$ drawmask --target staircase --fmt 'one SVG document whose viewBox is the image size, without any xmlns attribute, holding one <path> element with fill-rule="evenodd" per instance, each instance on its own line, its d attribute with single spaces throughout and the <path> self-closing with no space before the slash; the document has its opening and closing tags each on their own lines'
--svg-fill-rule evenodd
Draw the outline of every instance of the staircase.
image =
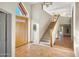
<svg viewBox="0 0 79 59">
<path fill-rule="evenodd" d="M 53 29 L 55 25 L 56 22 L 51 22 L 48 27 L 43 36 L 41 39 L 41 41 L 48 42 L 50 39 L 50 29 Z"/>
<path fill-rule="evenodd" d="M 57 14 L 53 14 L 55 15 L 52 15 L 52 18 L 50 23 L 43 35 L 41 39 L 40 40 L 40 44 L 46 45 L 49 46 L 51 45 L 51 47 L 54 43 L 56 36 L 56 35 L 58 28 L 58 17 L 61 15 Z M 43 10 L 49 14 L 50 16 L 51 14 L 45 10 L 47 8 L 43 8 Z M 52 42 L 53 40 L 53 44 Z M 43 4 L 43 6 L 44 6 L 44 5 Z M 53 37 L 52 38 L 52 36 L 53 36 Z"/>
<path fill-rule="evenodd" d="M 48 45 L 49 47 L 50 43 L 50 29 L 53 29 L 56 23 L 57 22 L 51 22 L 48 27 L 44 34 L 43 35 L 43 36 L 40 41 L 42 41 L 39 43 L 46 45 Z"/>
<path fill-rule="evenodd" d="M 40 41 L 40 44 L 46 45 L 50 46 L 50 30 L 53 30 L 55 26 L 58 19 L 59 15 L 55 16 L 57 15 L 54 15 L 54 19 L 57 19 L 52 22 L 51 20 L 51 22 L 47 28 Z"/>
</svg>

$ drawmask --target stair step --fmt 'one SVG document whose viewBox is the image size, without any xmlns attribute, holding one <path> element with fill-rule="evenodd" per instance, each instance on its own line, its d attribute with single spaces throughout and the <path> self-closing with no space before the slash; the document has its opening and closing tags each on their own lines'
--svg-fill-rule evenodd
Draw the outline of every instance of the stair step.
<svg viewBox="0 0 79 59">
<path fill-rule="evenodd" d="M 49 39 L 42 39 L 41 42 L 49 42 L 51 40 Z"/>
<path fill-rule="evenodd" d="M 39 43 L 45 45 L 50 46 L 50 43 L 48 42 L 41 42 Z"/>
</svg>

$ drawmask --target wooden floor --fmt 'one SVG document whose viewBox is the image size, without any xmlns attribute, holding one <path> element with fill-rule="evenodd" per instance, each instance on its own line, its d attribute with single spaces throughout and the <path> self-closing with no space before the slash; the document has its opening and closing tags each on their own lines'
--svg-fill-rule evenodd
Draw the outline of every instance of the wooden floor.
<svg viewBox="0 0 79 59">
<path fill-rule="evenodd" d="M 16 57 L 74 57 L 74 53 L 72 49 L 66 48 L 60 47 L 62 48 L 50 47 L 44 46 L 33 44 L 29 44 L 27 45 L 26 45 L 16 48 Z"/>
<path fill-rule="evenodd" d="M 60 40 L 56 39 L 55 46 L 55 47 L 59 48 L 57 47 L 62 47 L 72 49 L 73 51 L 73 41 L 72 41 L 70 36 L 64 36 L 64 38 Z"/>
</svg>

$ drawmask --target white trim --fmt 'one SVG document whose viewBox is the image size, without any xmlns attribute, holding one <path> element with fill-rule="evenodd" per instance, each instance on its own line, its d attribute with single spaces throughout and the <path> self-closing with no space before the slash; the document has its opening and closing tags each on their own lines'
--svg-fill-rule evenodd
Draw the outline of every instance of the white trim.
<svg viewBox="0 0 79 59">
<path fill-rule="evenodd" d="M 7 14 L 12 14 L 10 13 L 5 10 L 1 8 L 0 7 L 0 11 L 1 11 Z"/>
<path fill-rule="evenodd" d="M 32 41 L 31 40 L 30 35 L 30 29 L 31 31 L 30 26 L 30 21 L 32 20 L 28 19 L 28 42 Z"/>
<path fill-rule="evenodd" d="M 74 49 L 75 56 L 77 56 L 75 44 L 75 8 L 76 10 L 75 6 L 76 7 L 74 2 L 74 7 L 73 18 L 73 34 L 74 32 L 73 37 L 74 35 L 73 39 L 74 45 L 73 43 Z"/>
</svg>

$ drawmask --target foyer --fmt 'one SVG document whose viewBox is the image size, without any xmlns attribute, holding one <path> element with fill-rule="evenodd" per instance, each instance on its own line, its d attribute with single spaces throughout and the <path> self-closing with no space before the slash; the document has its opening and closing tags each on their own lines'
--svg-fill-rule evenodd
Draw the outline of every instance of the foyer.
<svg viewBox="0 0 79 59">
<path fill-rule="evenodd" d="M 21 8 L 23 5 L 24 9 L 22 9 L 26 12 L 22 13 L 24 14 L 18 17 L 20 18 L 15 20 L 17 20 L 16 24 L 18 21 L 20 25 L 15 29 L 18 29 L 16 33 L 19 34 L 15 37 L 18 37 L 16 41 L 16 51 L 15 53 L 16 57 L 72 57 L 76 56 L 74 54 L 73 43 L 72 39 L 71 30 L 72 26 L 70 25 L 73 24 L 69 21 L 72 21 L 72 7 L 73 3 L 54 3 L 54 7 L 52 3 L 53 2 L 47 3 L 43 2 L 45 3 L 19 3 L 19 7 L 21 10 L 21 11 L 19 10 L 20 13 L 18 14 L 21 15 L 19 14 L 23 12 L 21 12 L 22 10 Z M 60 39 L 59 41 L 59 37 L 60 37 L 62 36 L 59 34 L 58 36 L 59 31 L 60 32 L 62 31 L 63 33 L 63 41 L 61 37 Z M 24 25 L 21 27 L 19 27 L 23 24 L 22 23 L 26 24 Z M 53 13 L 50 13 L 50 11 L 51 9 L 52 10 L 51 12 Z M 22 29 L 22 33 L 21 33 L 20 29 L 21 31 Z M 26 21 L 21 20 L 23 19 Z M 63 29 L 61 28 L 62 26 L 63 28 Z M 18 38 L 22 37 L 21 38 L 21 39 Z M 51 6 L 46 6 L 49 5 Z M 51 7 L 53 6 L 54 8 Z M 25 15 L 24 17 L 22 16 Z M 17 36 L 20 35 L 19 37 Z M 20 32 L 18 32 L 19 30 Z M 27 16 L 29 17 L 26 17 Z M 28 23 L 25 23 L 26 22 Z M 66 26 L 63 26 L 64 25 Z"/>
</svg>

